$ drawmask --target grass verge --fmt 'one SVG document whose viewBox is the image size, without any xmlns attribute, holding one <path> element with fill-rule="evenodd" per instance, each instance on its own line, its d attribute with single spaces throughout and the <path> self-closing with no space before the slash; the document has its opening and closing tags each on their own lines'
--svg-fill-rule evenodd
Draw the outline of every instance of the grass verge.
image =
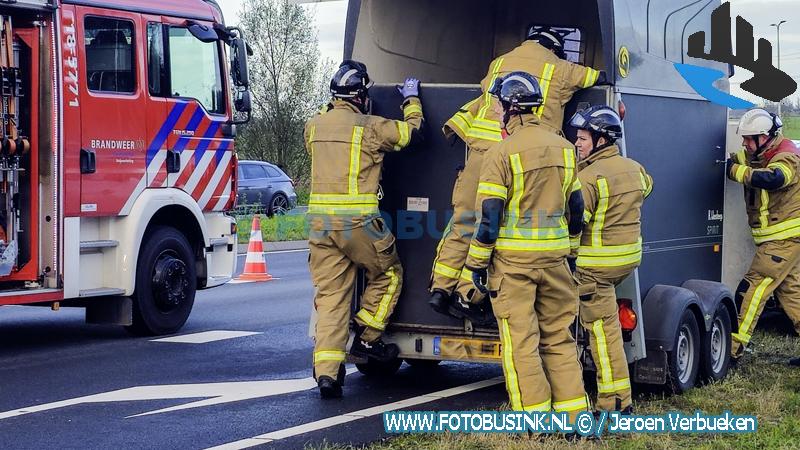
<svg viewBox="0 0 800 450">
<path fill-rule="evenodd" d="M 289 215 L 275 216 L 269 219 L 265 216 L 261 216 L 261 228 L 263 240 L 267 242 L 272 242 L 302 240 L 308 240 L 308 230 L 304 214 L 298 214 L 294 215 Z M 237 216 L 238 236 L 238 243 L 248 243 L 252 226 L 253 216 Z"/>
<path fill-rule="evenodd" d="M 800 140 L 800 116 L 791 116 L 782 118 L 784 125 L 783 133 L 785 137 L 795 140 Z M 800 446 L 800 444 L 797 445 Z"/>
</svg>

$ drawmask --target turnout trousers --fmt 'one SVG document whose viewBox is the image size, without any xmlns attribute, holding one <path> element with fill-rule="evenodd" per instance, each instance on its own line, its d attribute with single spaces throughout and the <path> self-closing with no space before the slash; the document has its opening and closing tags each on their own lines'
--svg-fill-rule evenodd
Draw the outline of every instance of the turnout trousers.
<svg viewBox="0 0 800 450">
<path fill-rule="evenodd" d="M 362 267 L 366 271 L 367 283 L 355 321 L 365 329 L 359 337 L 368 343 L 380 338 L 394 309 L 402 288 L 403 272 L 395 247 L 395 238 L 380 218 L 373 218 L 360 227 L 347 230 L 312 230 L 309 241 L 310 251 L 310 269 L 313 282 L 317 288 L 314 304 L 318 316 L 315 329 L 314 372 L 316 378 L 325 375 L 336 379 L 345 358 L 354 289 L 358 269 Z"/>
<path fill-rule="evenodd" d="M 796 331 L 800 332 L 800 238 L 766 242 L 757 246 L 755 255 L 750 268 L 736 290 L 736 300 L 741 302 L 738 321 L 738 332 L 732 333 L 732 355 L 736 357 L 741 356 L 743 349 L 750 341 L 754 330 L 767 300 L 774 294 L 794 326 Z"/>
<path fill-rule="evenodd" d="M 489 282 L 493 310 L 497 319 L 501 340 L 502 362 L 511 408 L 518 411 L 545 411 L 568 412 L 572 420 L 589 406 L 583 383 L 582 368 L 579 362 L 575 340 L 570 331 L 578 312 L 578 297 L 576 283 L 566 263 L 552 267 L 535 269 L 519 267 L 502 263 L 495 255 L 489 269 Z"/>
<path fill-rule="evenodd" d="M 576 275 L 583 291 L 585 289 L 587 293 L 581 296 L 579 312 L 581 324 L 589 337 L 591 355 L 596 367 L 598 395 L 595 410 L 618 411 L 631 405 L 631 388 L 627 358 L 625 352 L 615 289 L 628 275 L 613 277 L 605 277 L 579 267 Z"/>
</svg>

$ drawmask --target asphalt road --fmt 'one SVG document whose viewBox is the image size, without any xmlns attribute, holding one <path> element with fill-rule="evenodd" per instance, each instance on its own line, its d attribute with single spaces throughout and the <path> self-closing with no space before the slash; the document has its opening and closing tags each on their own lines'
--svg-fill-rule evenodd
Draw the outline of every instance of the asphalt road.
<svg viewBox="0 0 800 450">
<path fill-rule="evenodd" d="M 279 279 L 266 283 L 232 284 L 198 293 L 193 313 L 178 336 L 214 332 L 210 339 L 219 338 L 222 331 L 239 332 L 226 339 L 202 343 L 156 342 L 151 338 L 133 338 L 119 327 L 85 325 L 81 309 L 63 308 L 56 313 L 46 308 L 0 307 L 0 448 L 93 448 L 188 449 L 216 447 L 300 448 L 327 443 L 362 444 L 385 438 L 380 410 L 401 408 L 390 403 L 407 400 L 418 405 L 408 408 L 416 410 L 460 410 L 496 406 L 506 400 L 503 385 L 496 381 L 487 387 L 471 384 L 503 375 L 500 366 L 446 363 L 429 372 L 404 365 L 392 379 L 368 378 L 350 368 L 343 399 L 322 401 L 311 378 L 312 342 L 307 333 L 313 293 L 307 266 L 308 251 L 267 254 L 271 274 Z M 443 393 L 439 391 L 462 386 L 467 387 Z"/>
</svg>

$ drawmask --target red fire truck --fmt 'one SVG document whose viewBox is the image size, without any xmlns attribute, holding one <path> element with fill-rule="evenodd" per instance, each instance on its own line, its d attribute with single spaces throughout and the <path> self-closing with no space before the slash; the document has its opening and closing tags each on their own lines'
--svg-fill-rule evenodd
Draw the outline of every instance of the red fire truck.
<svg viewBox="0 0 800 450">
<path fill-rule="evenodd" d="M 225 26 L 220 8 L 214 0 L 21 0 L 0 3 L 0 71 L 2 98 L 0 118 L 0 305 L 85 306 L 87 322 L 121 324 L 137 334 L 166 334 L 178 331 L 190 314 L 196 290 L 218 286 L 230 280 L 235 266 L 236 222 L 226 213 L 234 206 L 236 189 L 236 157 L 233 146 L 236 126 L 249 118 L 251 104 L 246 60 L 248 48 L 239 29 Z"/>
</svg>

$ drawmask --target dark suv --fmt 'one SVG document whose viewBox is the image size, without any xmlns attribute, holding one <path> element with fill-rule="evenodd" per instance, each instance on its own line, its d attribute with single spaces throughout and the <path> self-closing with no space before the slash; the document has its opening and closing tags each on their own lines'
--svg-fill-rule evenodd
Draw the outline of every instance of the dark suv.
<svg viewBox="0 0 800 450">
<path fill-rule="evenodd" d="M 294 182 L 278 167 L 269 163 L 257 161 L 246 161 L 239 161 L 238 170 L 238 198 L 239 207 L 255 206 L 255 209 L 268 215 L 283 214 L 296 206 L 297 196 L 294 187 Z"/>
</svg>

